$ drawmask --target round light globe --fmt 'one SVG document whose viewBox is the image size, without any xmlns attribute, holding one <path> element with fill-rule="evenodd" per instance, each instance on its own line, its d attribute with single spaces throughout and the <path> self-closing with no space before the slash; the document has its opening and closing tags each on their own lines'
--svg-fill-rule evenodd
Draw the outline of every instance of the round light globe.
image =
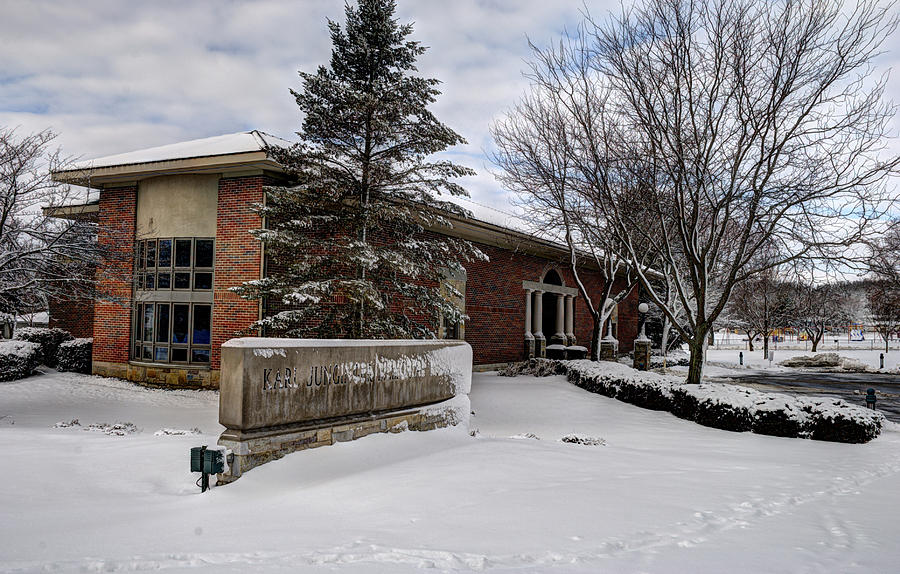
<svg viewBox="0 0 900 574">
<path fill-rule="evenodd" d="M 638 311 L 643 314 L 643 313 L 647 313 L 649 310 L 649 305 L 646 303 L 640 303 L 638 307 Z"/>
</svg>

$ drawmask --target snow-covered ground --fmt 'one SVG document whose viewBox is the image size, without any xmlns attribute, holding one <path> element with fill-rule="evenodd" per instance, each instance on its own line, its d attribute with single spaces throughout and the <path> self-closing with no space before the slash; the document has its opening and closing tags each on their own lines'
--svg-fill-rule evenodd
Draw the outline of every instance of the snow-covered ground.
<svg viewBox="0 0 900 574">
<path fill-rule="evenodd" d="M 409 572 L 425 568 L 437 571 L 571 572 L 891 572 L 900 562 L 896 533 L 900 523 L 900 430 L 891 423 L 880 438 L 861 446 L 725 432 L 696 425 L 665 413 L 648 411 L 578 389 L 560 377 L 501 378 L 491 373 L 475 375 L 471 397 L 479 434 L 473 439 L 462 429 L 377 436 L 294 454 L 251 471 L 237 482 L 201 495 L 189 470 L 189 447 L 214 442 L 219 432 L 216 393 L 148 390 L 110 379 L 53 373 L 0 386 L 0 572 L 107 572 L 135 571 L 282 572 L 308 571 Z M 87 428 L 92 423 L 126 423 L 121 436 Z M 559 442 L 569 433 L 598 442 L 595 446 Z M 156 434 L 163 429 L 191 431 L 198 426 L 201 435 Z M 77 418 L 80 425 L 54 427 Z"/>
<path fill-rule="evenodd" d="M 879 371 L 881 350 L 857 349 L 847 349 L 835 350 L 831 348 L 825 349 L 820 348 L 816 353 L 799 349 L 786 349 L 782 348 L 774 349 L 774 361 L 771 363 L 765 358 L 761 347 L 752 352 L 745 350 L 734 350 L 710 348 L 707 353 L 707 358 L 710 368 L 704 371 L 710 376 L 717 376 L 715 367 L 731 368 L 739 366 L 740 360 L 739 353 L 743 352 L 744 367 L 754 369 L 768 369 L 784 371 L 789 368 L 781 367 L 778 363 L 794 357 L 806 356 L 810 357 L 816 354 L 829 353 L 835 353 L 841 356 L 859 361 L 873 370 Z M 884 354 L 884 372 L 900 370 L 900 350 L 893 350 Z"/>
</svg>

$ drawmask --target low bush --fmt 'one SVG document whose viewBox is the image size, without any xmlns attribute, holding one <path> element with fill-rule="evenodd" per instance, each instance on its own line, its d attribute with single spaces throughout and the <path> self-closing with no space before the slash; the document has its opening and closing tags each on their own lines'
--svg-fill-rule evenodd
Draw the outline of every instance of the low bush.
<svg viewBox="0 0 900 574">
<path fill-rule="evenodd" d="M 92 338 L 79 338 L 61 343 L 57 351 L 57 369 L 60 371 L 67 371 L 88 374 L 91 372 L 92 360 Z"/>
<path fill-rule="evenodd" d="M 40 351 L 40 345 L 31 342 L 12 340 L 0 341 L 0 381 L 10 381 L 24 378 L 32 374 L 39 363 Z"/>
<path fill-rule="evenodd" d="M 839 400 L 791 396 L 779 393 L 767 393 L 748 388 L 722 383 L 704 383 L 697 385 L 687 385 L 678 377 L 636 370 L 620 363 L 583 361 L 553 361 L 545 359 L 533 359 L 508 370 L 510 375 L 527 373 L 538 376 L 565 374 L 570 382 L 586 390 L 649 409 L 667 411 L 679 417 L 706 426 L 731 431 L 849 443 L 864 443 L 878 437 L 886 420 L 883 414 Z"/>
<path fill-rule="evenodd" d="M 39 353 L 39 362 L 51 367 L 55 367 L 58 347 L 62 342 L 71 340 L 74 338 L 71 334 L 64 330 L 56 328 L 47 328 L 23 327 L 16 330 L 13 337 L 13 340 L 26 341 L 38 344 L 40 348 Z"/>
</svg>

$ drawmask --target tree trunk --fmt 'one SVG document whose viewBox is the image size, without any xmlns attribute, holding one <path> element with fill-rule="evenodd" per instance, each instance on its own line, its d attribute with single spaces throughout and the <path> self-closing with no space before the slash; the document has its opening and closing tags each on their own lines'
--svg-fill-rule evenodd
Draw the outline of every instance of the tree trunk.
<svg viewBox="0 0 900 574">
<path fill-rule="evenodd" d="M 764 360 L 768 359 L 769 339 L 769 335 L 765 334 L 763 338 L 763 350 Z"/>
<path fill-rule="evenodd" d="M 817 346 L 819 342 L 819 340 L 818 339 L 814 339 L 813 341 L 812 339 L 812 347 L 811 351 L 814 353 L 818 352 L 817 351 Z"/>
<path fill-rule="evenodd" d="M 705 357 L 706 337 L 705 335 L 698 340 L 696 336 L 689 341 L 690 356 L 689 369 L 686 383 L 691 384 L 699 384 L 701 381 Z"/>
<path fill-rule="evenodd" d="M 669 333 L 671 326 L 668 316 L 665 316 L 663 324 L 660 349 L 665 355 L 667 352 Z"/>
<path fill-rule="evenodd" d="M 593 324 L 591 340 L 590 355 L 590 360 L 595 361 L 599 361 L 600 353 L 600 343 L 602 327 L 602 323 L 600 320 L 600 314 L 598 313 L 593 315 Z"/>
<path fill-rule="evenodd" d="M 748 349 L 749 353 L 754 351 L 753 340 L 753 334 L 749 332 L 747 332 L 748 340 Z"/>
</svg>

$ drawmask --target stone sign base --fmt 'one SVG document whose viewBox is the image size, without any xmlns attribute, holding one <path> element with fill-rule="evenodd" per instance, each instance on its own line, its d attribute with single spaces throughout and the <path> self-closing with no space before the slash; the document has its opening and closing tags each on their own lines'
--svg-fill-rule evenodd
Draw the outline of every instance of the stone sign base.
<svg viewBox="0 0 900 574">
<path fill-rule="evenodd" d="M 337 421 L 323 425 L 252 431 L 227 430 L 219 437 L 218 444 L 232 451 L 232 455 L 225 473 L 217 475 L 219 484 L 226 484 L 235 481 L 244 473 L 256 467 L 294 452 L 353 440 L 377 433 L 396 433 L 408 430 L 423 431 L 468 424 L 470 409 L 468 395 L 460 395 L 444 402 L 416 408 Z"/>
</svg>

